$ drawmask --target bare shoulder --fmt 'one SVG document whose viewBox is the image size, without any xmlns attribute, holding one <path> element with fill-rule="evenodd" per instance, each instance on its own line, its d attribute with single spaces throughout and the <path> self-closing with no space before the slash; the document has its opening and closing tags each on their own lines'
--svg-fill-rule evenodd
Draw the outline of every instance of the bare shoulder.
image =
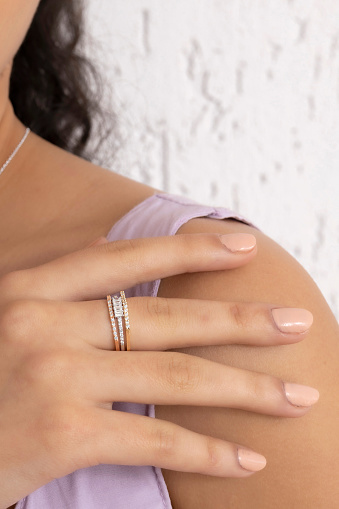
<svg viewBox="0 0 339 509">
<path fill-rule="evenodd" d="M 247 232 L 253 233 L 257 237 L 258 255 L 247 265 L 236 270 L 178 275 L 161 280 L 158 296 L 213 299 L 237 302 L 254 301 L 267 302 L 280 306 L 303 307 L 313 312 L 314 322 L 307 339 L 296 344 L 273 347 L 223 346 L 214 347 L 186 348 L 181 351 L 245 369 L 272 374 L 284 380 L 316 387 L 320 393 L 319 402 L 302 419 L 280 418 L 226 408 L 176 407 L 156 406 L 156 416 L 204 434 L 243 444 L 265 455 L 267 459 L 266 469 L 245 480 L 213 478 L 206 476 L 162 470 L 175 509 L 207 508 L 220 509 L 224 508 L 251 509 L 321 508 L 336 509 L 339 503 L 339 490 L 337 480 L 339 473 L 339 464 L 332 459 L 339 453 L 339 435 L 337 431 L 339 419 L 339 402 L 337 396 L 339 384 L 339 326 L 324 298 L 313 280 L 295 259 L 265 234 L 247 225 L 234 220 L 221 220 L 198 218 L 190 221 L 181 227 L 177 233 L 215 232 L 220 233 Z M 239 317 L 241 321 L 241 304 Z"/>
<path fill-rule="evenodd" d="M 75 226 L 88 222 L 93 225 L 93 230 L 97 229 L 98 235 L 104 235 L 114 223 L 140 202 L 159 190 L 127 177 L 117 172 L 93 163 L 56 146 L 33 134 L 32 138 L 36 144 L 35 149 L 41 153 L 41 160 L 34 170 L 36 179 L 40 182 L 46 198 L 46 208 L 48 213 L 48 203 L 53 202 L 53 214 L 56 205 L 68 210 L 72 208 L 72 217 Z M 58 199 L 55 205 L 55 199 L 56 195 Z M 70 216 L 67 212 L 67 222 Z M 63 217 L 62 213 L 57 216 Z"/>
<path fill-rule="evenodd" d="M 72 170 L 75 176 L 73 187 L 79 186 L 87 196 L 85 202 L 89 205 L 92 213 L 98 216 L 99 222 L 101 219 L 106 220 L 106 224 L 111 226 L 131 209 L 147 198 L 160 190 L 127 177 L 112 170 L 107 169 L 84 160 L 73 155 L 69 154 Z"/>
<path fill-rule="evenodd" d="M 67 152 L 32 134 L 35 152 L 41 155 L 38 161 L 30 160 L 17 185 L 12 187 L 15 193 L 5 194 L 6 201 L 0 202 L 0 228 L 4 241 L 0 245 L 0 276 L 11 271 L 34 266 L 44 263 L 85 246 L 100 236 L 106 236 L 117 221 L 137 205 L 155 193 L 160 191 L 115 172 L 92 163 Z M 12 221 L 6 220 L 9 213 Z M 22 196 L 18 203 L 17 196 Z"/>
</svg>

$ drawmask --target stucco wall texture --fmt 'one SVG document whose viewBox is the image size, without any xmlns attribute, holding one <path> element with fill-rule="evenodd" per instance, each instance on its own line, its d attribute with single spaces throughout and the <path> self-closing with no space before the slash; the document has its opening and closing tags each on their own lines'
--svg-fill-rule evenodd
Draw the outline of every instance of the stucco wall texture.
<svg viewBox="0 0 339 509">
<path fill-rule="evenodd" d="M 137 180 L 169 192 L 184 195 L 206 204 L 230 207 L 244 215 L 296 257 L 317 283 L 335 314 L 339 317 L 339 2 L 335 0 L 273 0 L 88 0 L 87 5 L 87 26 L 92 38 L 87 39 L 88 54 L 97 61 L 105 75 L 107 86 L 101 101 L 114 106 L 125 143 L 114 157 L 110 153 L 112 138 L 106 141 L 106 167 Z"/>
</svg>

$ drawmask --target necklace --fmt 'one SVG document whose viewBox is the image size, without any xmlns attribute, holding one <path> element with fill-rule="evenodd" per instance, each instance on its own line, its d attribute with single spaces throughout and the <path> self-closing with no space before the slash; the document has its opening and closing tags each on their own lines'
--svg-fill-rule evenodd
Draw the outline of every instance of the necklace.
<svg viewBox="0 0 339 509">
<path fill-rule="evenodd" d="M 0 176 L 2 173 L 15 156 L 25 141 L 30 131 L 30 128 L 26 128 L 25 134 L 17 146 L 4 164 L 1 168 L 0 171 Z"/>
</svg>

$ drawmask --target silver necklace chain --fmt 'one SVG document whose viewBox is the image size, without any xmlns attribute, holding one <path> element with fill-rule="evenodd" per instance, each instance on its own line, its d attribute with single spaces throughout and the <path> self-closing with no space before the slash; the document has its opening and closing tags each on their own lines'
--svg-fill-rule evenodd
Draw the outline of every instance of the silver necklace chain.
<svg viewBox="0 0 339 509">
<path fill-rule="evenodd" d="M 2 173 L 12 160 L 15 156 L 25 141 L 30 131 L 30 128 L 26 128 L 25 134 L 17 146 L 4 164 L 1 168 L 0 171 L 0 176 Z"/>
</svg>

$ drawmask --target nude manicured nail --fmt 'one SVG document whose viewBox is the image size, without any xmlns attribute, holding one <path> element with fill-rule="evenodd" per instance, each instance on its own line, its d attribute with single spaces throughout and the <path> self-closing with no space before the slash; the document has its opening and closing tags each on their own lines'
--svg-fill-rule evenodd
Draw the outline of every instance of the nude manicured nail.
<svg viewBox="0 0 339 509">
<path fill-rule="evenodd" d="M 236 253 L 247 253 L 253 250 L 256 244 L 256 240 L 255 236 L 251 234 L 246 234 L 240 233 L 238 234 L 228 234 L 220 236 L 220 240 L 231 252 Z"/>
<path fill-rule="evenodd" d="M 318 401 L 319 397 L 319 391 L 314 388 L 308 386 L 291 383 L 284 383 L 283 384 L 288 401 L 292 404 L 296 406 L 301 406 L 306 407 L 310 406 L 314 404 Z"/>
<path fill-rule="evenodd" d="M 266 458 L 258 453 L 246 449 L 238 448 L 238 460 L 240 464 L 244 469 L 255 472 L 263 469 L 266 465 Z"/>
<path fill-rule="evenodd" d="M 313 322 L 313 316 L 311 312 L 305 309 L 299 308 L 273 308 L 272 311 L 273 318 L 278 328 L 281 332 L 288 333 L 301 333 L 307 331 L 311 326 Z"/>
</svg>

